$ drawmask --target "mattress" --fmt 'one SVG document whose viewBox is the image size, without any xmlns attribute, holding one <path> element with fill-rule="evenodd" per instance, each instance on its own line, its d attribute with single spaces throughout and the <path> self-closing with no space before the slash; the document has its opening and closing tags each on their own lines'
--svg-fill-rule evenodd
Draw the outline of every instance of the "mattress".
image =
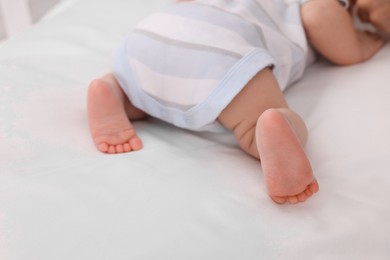
<svg viewBox="0 0 390 260">
<path fill-rule="evenodd" d="M 286 97 L 292 108 L 302 115 L 308 125 L 310 138 L 306 149 L 320 187 L 320 192 L 304 203 L 296 205 L 277 205 L 270 200 L 265 189 L 260 164 L 241 151 L 230 133 L 198 133 L 182 130 L 153 119 L 134 123 L 144 143 L 144 149 L 138 152 L 115 155 L 98 153 L 90 137 L 86 114 L 86 90 L 91 80 L 111 70 L 111 51 L 133 26 L 148 13 L 164 5 L 169 4 L 169 0 L 130 1 L 126 0 L 67 0 L 31 29 L 16 36 L 0 48 L 0 260 L 165 259 L 169 260 L 222 259 L 226 260 L 283 259 L 390 259 L 390 101 L 390 44 L 386 45 L 375 57 L 365 63 L 346 67 L 336 67 L 322 60 L 310 67 L 302 79 L 286 91 Z"/>
</svg>

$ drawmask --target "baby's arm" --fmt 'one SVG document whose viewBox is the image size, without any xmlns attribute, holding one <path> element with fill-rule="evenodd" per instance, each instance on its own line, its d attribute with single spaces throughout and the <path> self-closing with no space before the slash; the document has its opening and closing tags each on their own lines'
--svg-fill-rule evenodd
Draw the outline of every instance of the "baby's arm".
<svg viewBox="0 0 390 260">
<path fill-rule="evenodd" d="M 336 0 L 332 1 L 326 0 L 317 0 L 315 1 L 310 1 L 302 6 L 302 19 L 306 32 L 308 38 L 313 47 L 321 54 L 332 62 L 339 65 L 346 65 L 358 63 L 366 60 L 370 58 L 380 49 L 383 44 L 383 39 L 376 35 L 367 32 L 359 31 L 354 28 L 352 18 L 349 12 L 342 7 Z"/>
</svg>

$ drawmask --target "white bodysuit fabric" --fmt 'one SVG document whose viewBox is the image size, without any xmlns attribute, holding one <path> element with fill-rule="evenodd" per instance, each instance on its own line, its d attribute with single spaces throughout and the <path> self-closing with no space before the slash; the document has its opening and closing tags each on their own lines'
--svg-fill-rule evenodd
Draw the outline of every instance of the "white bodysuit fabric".
<svg viewBox="0 0 390 260">
<path fill-rule="evenodd" d="M 282 91 L 301 77 L 307 65 L 313 61 L 313 56 L 306 39 L 300 16 L 300 5 L 308 0 L 198 0 L 190 2 L 176 3 L 150 15 L 140 22 L 114 53 L 113 71 L 118 81 L 133 104 L 150 115 L 180 127 L 192 130 L 218 130 L 217 118 L 222 111 L 258 72 L 267 67 L 271 67 Z"/>
</svg>

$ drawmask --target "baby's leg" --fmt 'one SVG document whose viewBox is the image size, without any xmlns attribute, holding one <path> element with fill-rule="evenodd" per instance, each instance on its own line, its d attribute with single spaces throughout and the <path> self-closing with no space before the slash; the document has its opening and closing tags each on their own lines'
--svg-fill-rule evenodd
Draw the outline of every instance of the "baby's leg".
<svg viewBox="0 0 390 260">
<path fill-rule="evenodd" d="M 235 98 L 221 114 L 218 119 L 225 127 L 233 131 L 242 149 L 254 157 L 261 160 L 265 182 L 270 196 L 276 203 L 284 203 L 287 201 L 291 203 L 295 203 L 304 201 L 314 193 L 318 191 L 318 185 L 313 175 L 311 167 L 303 148 L 307 139 L 307 131 L 302 119 L 294 112 L 289 109 L 273 74 L 270 69 L 264 69 L 256 75 L 240 93 Z"/>
<path fill-rule="evenodd" d="M 351 14 L 341 6 L 337 0 L 314 0 L 303 4 L 301 10 L 302 21 L 308 38 L 313 47 L 326 58 L 335 64 L 346 65 L 358 63 L 366 60 L 372 57 L 380 48 L 383 44 L 383 40 L 378 36 L 367 32 L 357 31 L 354 27 Z"/>
<path fill-rule="evenodd" d="M 138 137 L 129 119 L 136 120 L 146 117 L 144 112 L 136 108 L 130 103 L 112 74 L 109 74 L 101 78 L 92 81 L 88 90 L 88 116 L 90 129 L 92 137 L 98 149 L 103 152 L 113 154 L 127 152 L 135 150 L 140 150 L 142 147 L 142 142 Z"/>
</svg>

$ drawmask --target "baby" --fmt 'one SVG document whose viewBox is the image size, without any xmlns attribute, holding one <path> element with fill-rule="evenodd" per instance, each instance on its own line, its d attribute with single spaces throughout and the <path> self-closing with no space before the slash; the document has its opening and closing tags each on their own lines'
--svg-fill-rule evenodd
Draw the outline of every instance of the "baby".
<svg viewBox="0 0 390 260">
<path fill-rule="evenodd" d="M 301 77 L 306 67 L 314 61 L 314 50 L 335 64 L 346 65 L 362 62 L 373 56 L 384 43 L 379 36 L 355 29 L 351 16 L 353 2 L 337 0 L 195 0 L 173 4 L 141 21 L 115 52 L 113 72 L 93 81 L 88 89 L 88 115 L 91 134 L 98 149 L 105 153 L 113 154 L 140 150 L 143 146 L 131 122 L 150 116 L 156 117 L 179 127 L 196 131 L 217 131 L 223 128 L 232 131 L 242 149 L 250 155 L 260 160 L 268 193 L 276 203 L 282 204 L 287 202 L 293 204 L 304 201 L 318 191 L 319 187 L 304 149 L 308 134 L 305 124 L 300 116 L 289 108 L 282 91 Z"/>
</svg>

